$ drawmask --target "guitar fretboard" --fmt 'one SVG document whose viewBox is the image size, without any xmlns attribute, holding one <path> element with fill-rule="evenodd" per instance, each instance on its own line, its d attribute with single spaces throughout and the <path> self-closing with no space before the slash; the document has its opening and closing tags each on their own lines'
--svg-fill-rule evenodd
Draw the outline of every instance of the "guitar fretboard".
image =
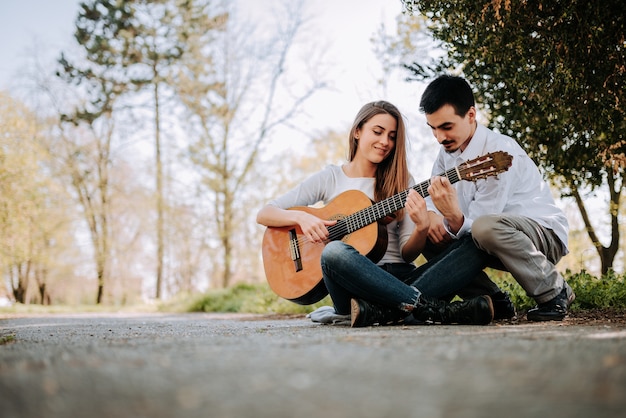
<svg viewBox="0 0 626 418">
<path fill-rule="evenodd" d="M 405 206 L 408 193 L 412 189 L 416 191 L 424 198 L 429 196 L 428 189 L 431 183 L 429 179 L 413 186 L 395 195 L 373 204 L 341 219 L 334 225 L 329 228 L 329 241 L 338 240 L 349 234 L 396 212 Z M 452 185 L 460 180 L 457 166 L 438 175 L 441 177 L 447 177 Z"/>
</svg>

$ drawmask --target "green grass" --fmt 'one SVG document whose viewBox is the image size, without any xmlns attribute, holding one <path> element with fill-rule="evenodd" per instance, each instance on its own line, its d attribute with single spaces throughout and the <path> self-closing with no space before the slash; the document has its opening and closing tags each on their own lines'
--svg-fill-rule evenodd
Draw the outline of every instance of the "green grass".
<svg viewBox="0 0 626 418">
<path fill-rule="evenodd" d="M 178 312 L 215 312 L 269 314 L 305 314 L 325 305 L 333 305 L 329 295 L 314 305 L 300 305 L 278 297 L 265 282 L 257 284 L 238 284 L 226 289 L 212 290 L 202 294 L 180 295 L 172 300 L 159 303 L 134 306 L 90 305 L 73 306 L 61 305 L 44 306 L 33 304 L 14 304 L 13 306 L 0 308 L 0 317 L 4 314 L 63 314 L 79 312 Z M 576 299 L 571 308 L 572 312 L 596 309 L 614 309 L 618 311 L 626 311 L 626 274 L 619 275 L 612 272 L 600 278 L 595 277 L 585 271 L 574 273 L 567 271 L 564 276 L 576 294 Z M 503 290 L 508 292 L 518 311 L 523 312 L 535 306 L 534 300 L 530 299 L 509 273 L 495 270 L 488 270 L 488 274 Z"/>
<path fill-rule="evenodd" d="M 310 312 L 323 305 L 333 305 L 328 296 L 314 305 L 303 306 L 283 299 L 274 294 L 266 283 L 260 284 L 240 284 L 228 289 L 211 291 L 207 293 L 196 297 L 189 303 L 182 307 L 182 310 L 197 312 L 221 312 L 297 314 L 302 314 Z M 575 311 L 602 308 L 613 308 L 619 310 L 626 310 L 626 290 L 625 275 L 619 276 L 612 272 L 599 279 L 584 271 L 574 273 L 567 271 L 564 276 L 576 294 L 576 299 L 570 310 Z M 527 296 L 525 292 L 509 273 L 495 270 L 488 270 L 489 276 L 499 285 L 502 290 L 507 291 L 519 311 L 525 311 L 535 306 L 535 301 Z"/>
<path fill-rule="evenodd" d="M 0 345 L 4 345 L 15 341 L 15 336 L 13 335 L 2 335 L 4 336 L 0 336 Z"/>
</svg>

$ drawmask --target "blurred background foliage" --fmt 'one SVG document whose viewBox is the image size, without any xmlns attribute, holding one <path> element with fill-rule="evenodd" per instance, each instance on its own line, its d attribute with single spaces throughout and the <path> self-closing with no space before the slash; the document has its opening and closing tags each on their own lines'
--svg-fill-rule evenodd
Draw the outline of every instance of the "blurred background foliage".
<svg viewBox="0 0 626 418">
<path fill-rule="evenodd" d="M 319 33 L 307 31 L 308 18 L 303 1 L 282 1 L 262 28 L 244 18 L 236 3 L 207 0 L 94 0 L 78 2 L 74 45 L 61 52 L 52 66 L 32 65 L 22 89 L 0 93 L 0 268 L 4 286 L 0 287 L 0 304 L 49 305 L 53 311 L 67 307 L 122 309 L 265 312 L 307 312 L 319 305 L 304 307 L 277 298 L 266 285 L 260 255 L 263 229 L 254 222 L 255 213 L 265 202 L 327 164 L 343 162 L 348 127 L 307 132 L 307 144 L 278 142 L 276 132 L 285 128 L 297 131 L 307 102 L 328 86 Z M 625 226 L 624 179 L 626 165 L 625 28 L 626 4 L 621 0 L 599 2 L 546 0 L 542 1 L 401 0 L 389 2 L 390 12 L 397 14 L 395 28 L 381 27 L 367 41 L 381 62 L 382 74 L 377 75 L 378 90 L 367 95 L 385 96 L 391 74 L 401 72 L 407 83 L 423 82 L 442 71 L 464 75 L 476 89 L 485 123 L 515 137 L 539 164 L 570 221 L 570 254 L 559 263 L 578 296 L 572 309 L 624 305 Z M 522 310 L 533 304 L 507 274 L 492 272 Z M 411 154 L 427 159 L 422 148 Z"/>
</svg>

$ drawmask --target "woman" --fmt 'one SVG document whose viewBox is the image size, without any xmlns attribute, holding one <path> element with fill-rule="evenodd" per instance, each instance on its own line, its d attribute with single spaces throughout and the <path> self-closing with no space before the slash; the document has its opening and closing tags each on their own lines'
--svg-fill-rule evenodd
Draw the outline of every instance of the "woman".
<svg viewBox="0 0 626 418">
<path fill-rule="evenodd" d="M 494 318 L 490 297 L 479 297 L 467 301 L 450 303 L 424 298 L 418 284 L 427 272 L 430 279 L 425 284 L 429 289 L 430 296 L 443 297 L 466 285 L 476 273 L 482 269 L 482 255 L 476 250 L 475 265 L 471 271 L 452 272 L 450 277 L 436 277 L 435 263 L 443 267 L 446 256 L 454 253 L 454 247 L 427 267 L 417 269 L 413 263 L 425 246 L 429 225 L 429 219 L 424 200 L 415 190 L 409 190 L 404 210 L 399 210 L 387 220 L 388 246 L 382 258 L 376 264 L 343 241 L 331 241 L 324 248 L 321 258 L 323 280 L 332 299 L 336 315 L 351 315 L 351 326 L 365 326 L 377 323 L 424 322 L 487 324 Z M 322 219 L 308 212 L 288 209 L 297 206 L 309 206 L 321 201 L 327 203 L 346 190 L 359 190 L 376 202 L 408 189 L 413 182 L 408 170 L 406 155 L 406 133 L 402 115 L 394 105 L 383 100 L 365 104 L 355 118 L 349 137 L 349 161 L 342 165 L 331 165 L 311 176 L 295 188 L 264 206 L 257 215 L 257 223 L 270 227 L 299 226 L 307 240 L 318 243 L 326 242 L 329 237 L 328 228 L 338 221 Z"/>
</svg>

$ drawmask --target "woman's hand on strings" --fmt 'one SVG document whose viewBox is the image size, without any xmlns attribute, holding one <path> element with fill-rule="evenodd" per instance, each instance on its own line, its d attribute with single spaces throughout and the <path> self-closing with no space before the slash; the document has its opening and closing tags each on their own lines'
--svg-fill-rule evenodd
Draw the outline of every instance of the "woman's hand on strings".
<svg viewBox="0 0 626 418">
<path fill-rule="evenodd" d="M 328 220 L 322 219 L 316 216 L 303 211 L 301 211 L 298 222 L 304 236 L 310 241 L 316 243 L 324 243 L 328 238 L 329 234 L 328 227 L 336 224 L 337 220 Z"/>
</svg>

